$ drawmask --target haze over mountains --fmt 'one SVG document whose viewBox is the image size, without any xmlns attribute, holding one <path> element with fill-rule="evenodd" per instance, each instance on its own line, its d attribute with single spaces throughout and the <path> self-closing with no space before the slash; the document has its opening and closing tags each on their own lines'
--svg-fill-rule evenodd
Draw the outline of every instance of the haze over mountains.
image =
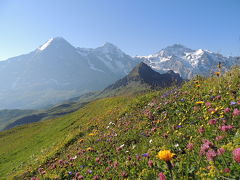
<svg viewBox="0 0 240 180">
<path fill-rule="evenodd" d="M 7 108 L 19 108 L 23 109 L 30 108 L 37 108 L 56 103 L 90 91 L 94 91 L 102 89 L 127 74 L 137 63 L 130 57 L 113 45 L 109 43 L 104 44 L 103 46 L 95 49 L 88 49 L 76 48 L 62 38 L 55 38 L 51 39 L 31 53 L 11 58 L 5 61 L 0 62 L 0 109 Z"/>
<path fill-rule="evenodd" d="M 224 70 L 232 66 L 240 63 L 240 59 L 236 57 L 225 57 L 219 54 L 204 50 L 192 50 L 181 45 L 174 45 L 166 48 L 153 55 L 145 56 L 131 57 L 123 52 L 111 43 L 106 43 L 102 46 L 94 49 L 90 48 L 77 48 L 73 46 L 63 38 L 62 37 L 52 38 L 34 51 L 27 54 L 11 58 L 5 61 L 0 62 L 0 109 L 25 109 L 42 108 L 88 92 L 101 90 L 128 74 L 136 65 L 142 61 L 149 65 L 153 69 L 161 73 L 171 70 L 180 74 L 183 78 L 188 79 L 198 74 L 208 76 L 215 67 L 219 61 L 223 62 Z"/>
</svg>

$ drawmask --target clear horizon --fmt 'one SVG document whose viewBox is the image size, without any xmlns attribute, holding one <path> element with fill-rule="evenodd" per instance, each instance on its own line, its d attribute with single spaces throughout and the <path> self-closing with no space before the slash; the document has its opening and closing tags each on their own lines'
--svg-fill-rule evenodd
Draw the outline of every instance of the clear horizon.
<svg viewBox="0 0 240 180">
<path fill-rule="evenodd" d="M 207 49 L 214 52 L 220 53 L 226 56 L 240 56 L 240 22 L 237 20 L 240 16 L 240 1 L 234 0 L 230 1 L 224 0 L 220 2 L 216 0 L 209 1 L 205 0 L 201 1 L 196 1 L 184 0 L 180 2 L 176 0 L 164 1 L 139 1 L 135 0 L 131 1 L 124 0 L 116 2 L 108 0 L 96 1 L 98 0 L 85 0 L 79 1 L 75 0 L 60 2 L 56 0 L 48 1 L 34 2 L 30 0 L 21 1 L 13 0 L 12 1 L 2 0 L 0 3 L 0 26 L 1 30 L 0 39 L 0 60 L 5 60 L 8 58 L 28 53 L 43 44 L 51 37 L 62 37 L 76 47 L 93 48 L 99 47 L 106 42 L 112 43 L 131 56 L 140 55 L 148 55 L 156 52 L 167 46 L 175 44 L 181 44 L 192 49 Z"/>
</svg>

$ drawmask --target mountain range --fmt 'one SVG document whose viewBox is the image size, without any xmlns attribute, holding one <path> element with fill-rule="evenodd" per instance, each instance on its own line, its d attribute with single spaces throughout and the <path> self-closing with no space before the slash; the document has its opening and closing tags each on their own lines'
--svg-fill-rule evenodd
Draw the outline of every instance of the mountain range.
<svg viewBox="0 0 240 180">
<path fill-rule="evenodd" d="M 172 71 L 166 72 L 168 73 L 161 74 L 153 70 L 147 65 L 142 62 L 140 64 L 136 65 L 130 73 L 121 79 L 117 81 L 103 90 L 103 91 L 91 93 L 87 93 L 78 97 L 73 98 L 61 104 L 59 104 L 45 110 L 37 110 L 33 111 L 21 110 L 4 110 L 0 111 L 0 114 L 4 115 L 4 118 L 0 117 L 0 131 L 10 129 L 17 126 L 30 123 L 37 122 L 42 120 L 51 119 L 71 113 L 81 108 L 87 104 L 97 99 L 122 95 L 126 96 L 130 96 L 135 95 L 155 89 L 160 89 L 174 85 L 180 85 L 183 81 L 179 74 L 175 73 Z"/>
<path fill-rule="evenodd" d="M 63 38 L 57 37 L 49 40 L 44 44 L 29 54 L 19 56 L 0 62 L 0 109 L 9 109 L 18 108 L 22 109 L 35 108 L 41 108 L 47 105 L 55 104 L 73 97 L 92 91 L 100 90 L 104 88 L 125 75 L 137 64 L 132 58 L 124 53 L 112 44 L 108 43 L 105 44 L 101 47 L 94 49 L 75 48 Z"/>
<path fill-rule="evenodd" d="M 50 39 L 45 43 L 33 51 L 27 54 L 11 58 L 0 62 L 0 109 L 36 109 L 50 107 L 50 106 L 84 94 L 89 92 L 100 91 L 128 74 L 139 62 L 144 62 L 154 70 L 161 73 L 165 73 L 171 70 L 179 74 L 184 79 L 189 79 L 197 75 L 209 76 L 216 68 L 218 63 L 222 62 L 224 71 L 228 69 L 232 66 L 240 63 L 240 57 L 224 57 L 223 55 L 206 50 L 193 50 L 178 44 L 165 48 L 154 54 L 147 56 L 141 56 L 131 57 L 114 45 L 110 43 L 106 43 L 102 46 L 97 48 L 81 48 L 73 46 L 63 38 L 58 37 Z"/>
</svg>

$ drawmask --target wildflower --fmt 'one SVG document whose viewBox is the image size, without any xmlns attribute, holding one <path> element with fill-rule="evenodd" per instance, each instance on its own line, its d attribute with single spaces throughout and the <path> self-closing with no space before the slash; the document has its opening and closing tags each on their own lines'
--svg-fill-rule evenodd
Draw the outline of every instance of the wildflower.
<svg viewBox="0 0 240 180">
<path fill-rule="evenodd" d="M 89 136 L 95 136 L 97 134 L 93 133 L 89 133 Z"/>
<path fill-rule="evenodd" d="M 206 106 L 208 107 L 212 105 L 211 104 L 210 102 L 206 102 L 205 105 Z"/>
<path fill-rule="evenodd" d="M 217 155 L 221 155 L 225 153 L 225 149 L 223 148 L 219 148 L 217 151 Z"/>
<path fill-rule="evenodd" d="M 101 177 L 97 175 L 93 177 L 93 180 L 99 180 L 100 178 Z"/>
<path fill-rule="evenodd" d="M 191 143 L 190 142 L 187 146 L 188 151 L 189 150 L 192 150 L 193 148 L 193 144 Z"/>
<path fill-rule="evenodd" d="M 151 160 L 148 161 L 148 165 L 151 169 L 153 166 L 153 161 Z"/>
<path fill-rule="evenodd" d="M 149 141 L 150 145 L 153 141 L 151 138 Z"/>
<path fill-rule="evenodd" d="M 214 139 L 217 141 L 219 141 L 223 139 L 225 137 L 221 136 L 218 136 Z"/>
<path fill-rule="evenodd" d="M 119 147 L 122 148 L 126 145 L 124 144 L 123 144 Z"/>
<path fill-rule="evenodd" d="M 196 84 L 195 87 L 200 88 L 200 84 Z"/>
<path fill-rule="evenodd" d="M 228 168 L 226 168 L 222 170 L 224 171 L 222 172 L 226 173 L 230 173 L 230 169 Z"/>
<path fill-rule="evenodd" d="M 124 170 L 121 174 L 122 177 L 127 178 L 128 176 L 127 172 L 125 171 Z"/>
<path fill-rule="evenodd" d="M 238 163 L 240 163 L 240 148 L 236 148 L 232 153 L 233 155 L 233 159 Z"/>
<path fill-rule="evenodd" d="M 217 154 L 213 149 L 209 149 L 206 154 L 207 160 L 211 161 L 215 159 L 214 158 L 218 155 Z"/>
<path fill-rule="evenodd" d="M 220 72 L 215 72 L 215 75 L 219 77 L 220 76 Z"/>
<path fill-rule="evenodd" d="M 237 103 L 233 101 L 232 102 L 231 100 L 230 105 L 236 105 Z"/>
<path fill-rule="evenodd" d="M 206 130 L 202 127 L 201 127 L 198 129 L 199 133 L 204 133 L 205 131 Z"/>
<path fill-rule="evenodd" d="M 166 177 L 163 172 L 160 172 L 159 175 L 159 180 L 166 180 Z"/>
<path fill-rule="evenodd" d="M 234 126 L 230 125 L 224 125 L 219 128 L 222 132 L 223 131 L 226 132 L 232 129 Z"/>
<path fill-rule="evenodd" d="M 212 119 L 211 121 L 210 119 L 208 123 L 211 125 L 215 125 L 217 121 L 216 119 Z"/>
<path fill-rule="evenodd" d="M 172 158 L 176 155 L 173 153 L 172 154 L 170 150 L 162 150 L 161 152 L 160 150 L 157 156 L 158 158 L 165 161 L 169 161 L 173 159 Z"/>
<path fill-rule="evenodd" d="M 225 114 L 226 113 L 230 112 L 230 107 L 229 109 L 228 107 L 224 109 Z"/>
<path fill-rule="evenodd" d="M 116 160 L 113 164 L 113 167 L 116 168 L 117 168 L 119 164 Z"/>
<path fill-rule="evenodd" d="M 91 147 L 89 147 L 85 150 L 89 151 L 93 151 L 93 148 Z"/>
<path fill-rule="evenodd" d="M 90 170 L 89 168 L 87 171 L 87 174 L 91 174 L 92 172 L 91 168 Z"/>
<path fill-rule="evenodd" d="M 240 109 L 239 111 L 236 107 L 233 112 L 233 116 L 240 116 Z"/>
<path fill-rule="evenodd" d="M 208 111 L 209 113 L 214 114 L 216 111 L 217 110 L 213 108 L 209 108 Z"/>
<path fill-rule="evenodd" d="M 82 143 L 85 141 L 82 139 L 81 139 L 77 142 Z"/>
<path fill-rule="evenodd" d="M 197 101 L 196 104 L 199 105 L 204 104 L 204 102 L 202 101 Z"/>
<path fill-rule="evenodd" d="M 145 153 L 141 156 L 145 157 L 149 157 L 149 154 L 147 153 Z"/>
</svg>

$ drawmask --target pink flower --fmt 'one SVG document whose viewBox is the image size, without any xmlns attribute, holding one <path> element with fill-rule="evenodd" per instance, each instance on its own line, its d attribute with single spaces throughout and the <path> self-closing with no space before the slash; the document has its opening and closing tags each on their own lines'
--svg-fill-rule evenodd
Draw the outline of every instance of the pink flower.
<svg viewBox="0 0 240 180">
<path fill-rule="evenodd" d="M 224 125 L 219 128 L 220 130 L 225 132 L 230 130 L 235 126 L 229 125 Z"/>
<path fill-rule="evenodd" d="M 226 168 L 222 171 L 225 173 L 230 173 L 230 169 L 228 168 Z"/>
<path fill-rule="evenodd" d="M 214 139 L 217 141 L 219 141 L 223 139 L 225 137 L 221 136 L 218 136 Z"/>
<path fill-rule="evenodd" d="M 217 155 L 221 155 L 225 153 L 225 149 L 223 148 L 219 148 L 217 151 Z"/>
<path fill-rule="evenodd" d="M 101 177 L 97 175 L 93 177 L 93 180 L 99 180 L 100 178 Z"/>
<path fill-rule="evenodd" d="M 217 121 L 216 119 L 212 119 L 211 121 L 210 119 L 208 123 L 212 125 L 215 125 Z"/>
<path fill-rule="evenodd" d="M 201 155 L 205 155 L 208 150 L 212 147 L 213 147 L 213 143 L 208 140 L 203 140 L 203 144 L 201 145 L 200 154 Z"/>
<path fill-rule="evenodd" d="M 166 177 L 163 172 L 160 172 L 159 175 L 159 180 L 166 180 Z"/>
<path fill-rule="evenodd" d="M 214 159 L 217 155 L 217 154 L 213 149 L 209 149 L 206 154 L 207 160 L 210 161 L 214 160 Z"/>
<path fill-rule="evenodd" d="M 209 113 L 213 113 L 217 111 L 213 108 L 209 108 L 208 111 Z"/>
<path fill-rule="evenodd" d="M 153 166 L 153 161 L 151 160 L 148 161 L 148 165 L 151 169 Z"/>
<path fill-rule="evenodd" d="M 193 144 L 191 143 L 190 142 L 187 146 L 188 151 L 189 150 L 192 150 L 193 148 Z"/>
<path fill-rule="evenodd" d="M 198 131 L 200 132 L 198 133 L 204 133 L 205 131 L 206 130 L 202 127 L 200 127 Z"/>
<path fill-rule="evenodd" d="M 235 149 L 232 153 L 233 155 L 233 159 L 238 163 L 240 163 L 240 148 Z"/>
<path fill-rule="evenodd" d="M 212 105 L 211 104 L 210 102 L 206 102 L 205 105 L 206 106 L 208 107 Z"/>
<path fill-rule="evenodd" d="M 240 109 L 239 111 L 236 107 L 233 112 L 233 116 L 240 116 Z"/>
<path fill-rule="evenodd" d="M 230 112 L 230 108 L 225 108 L 224 111 L 225 113 L 229 113 Z"/>
</svg>

